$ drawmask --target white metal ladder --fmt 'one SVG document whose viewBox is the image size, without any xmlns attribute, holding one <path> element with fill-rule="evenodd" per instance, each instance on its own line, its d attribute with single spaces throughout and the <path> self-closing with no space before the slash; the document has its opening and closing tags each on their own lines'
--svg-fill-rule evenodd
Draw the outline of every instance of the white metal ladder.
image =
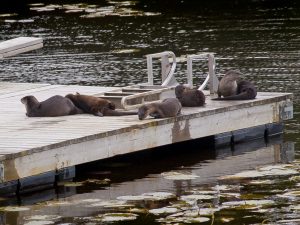
<svg viewBox="0 0 300 225">
<path fill-rule="evenodd" d="M 108 99 L 115 103 L 117 108 L 127 109 L 133 109 L 138 107 L 144 104 L 144 103 L 158 101 L 165 98 L 170 97 L 175 97 L 175 93 L 174 90 L 178 83 L 174 75 L 176 67 L 176 57 L 174 53 L 170 51 L 165 51 L 158 53 L 150 54 L 146 55 L 147 61 L 147 66 L 148 82 L 146 83 L 134 85 L 107 92 L 103 94 L 97 96 Z M 203 83 L 199 88 L 199 90 L 203 90 L 209 83 L 210 94 L 216 94 L 218 85 L 218 80 L 215 74 L 215 61 L 213 53 L 202 53 L 204 54 L 192 55 L 187 55 L 187 82 L 189 86 L 193 87 L 193 60 L 199 60 L 208 59 L 208 65 L 209 71 L 208 75 Z M 153 68 L 153 58 L 161 58 L 161 69 L 162 85 L 154 85 Z M 171 65 L 169 60 L 170 56 L 172 60 Z"/>
<path fill-rule="evenodd" d="M 174 74 L 176 67 L 176 57 L 174 53 L 170 51 L 166 51 L 161 53 L 151 54 L 147 55 L 147 61 L 148 83 L 149 85 L 153 85 L 153 70 L 152 65 L 153 67 L 152 59 L 161 57 L 162 84 L 160 85 L 163 87 L 174 86 L 179 85 L 175 78 Z M 187 55 L 187 83 L 191 88 L 193 85 L 193 60 L 199 60 L 208 59 L 208 75 L 205 80 L 199 88 L 199 90 L 204 90 L 208 83 L 209 85 L 210 94 L 215 94 L 217 91 L 219 81 L 215 74 L 215 59 L 213 53 L 204 53 L 200 54 Z M 168 59 L 171 56 L 173 60 L 171 67 Z"/>
</svg>

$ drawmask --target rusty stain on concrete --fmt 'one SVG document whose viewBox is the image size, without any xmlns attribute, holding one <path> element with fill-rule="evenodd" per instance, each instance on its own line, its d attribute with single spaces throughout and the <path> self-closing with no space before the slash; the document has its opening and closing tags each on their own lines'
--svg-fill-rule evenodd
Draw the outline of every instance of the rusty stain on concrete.
<svg viewBox="0 0 300 225">
<path fill-rule="evenodd" d="M 4 166 L 4 180 L 7 181 L 16 180 L 20 178 L 20 177 L 16 168 L 15 164 L 15 160 L 7 160 L 3 162 Z"/>
<path fill-rule="evenodd" d="M 183 141 L 190 140 L 191 138 L 189 126 L 189 121 L 188 119 L 184 121 L 175 121 L 172 130 L 172 143 Z M 184 126 L 181 130 L 181 128 L 180 124 L 183 124 L 184 122 Z"/>
</svg>

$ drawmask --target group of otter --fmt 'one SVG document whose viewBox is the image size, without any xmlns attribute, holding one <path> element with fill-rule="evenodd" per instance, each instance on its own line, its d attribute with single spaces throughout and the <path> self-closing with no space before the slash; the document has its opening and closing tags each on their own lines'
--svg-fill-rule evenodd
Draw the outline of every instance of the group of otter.
<svg viewBox="0 0 300 225">
<path fill-rule="evenodd" d="M 52 96 L 44 101 L 40 102 L 33 96 L 26 96 L 21 99 L 21 102 L 26 106 L 26 115 L 29 117 L 49 117 L 62 116 L 86 113 L 95 115 L 96 116 L 114 116 L 137 115 L 140 120 L 144 119 L 149 115 L 155 118 L 159 118 L 174 117 L 180 115 L 182 107 L 197 107 L 205 105 L 205 95 L 201 90 L 189 88 L 181 84 L 175 87 L 175 94 L 176 98 L 167 98 L 159 102 L 145 104 L 140 107 L 137 112 L 129 111 L 117 111 L 114 104 L 110 101 L 102 98 L 88 95 L 83 95 L 78 93 L 74 94 L 69 94 L 64 97 L 59 95 Z M 211 100 L 248 100 L 256 98 L 257 92 L 255 87 L 251 82 L 240 79 L 241 72 L 230 70 L 225 75 L 219 82 L 218 91 L 218 97 Z"/>
</svg>

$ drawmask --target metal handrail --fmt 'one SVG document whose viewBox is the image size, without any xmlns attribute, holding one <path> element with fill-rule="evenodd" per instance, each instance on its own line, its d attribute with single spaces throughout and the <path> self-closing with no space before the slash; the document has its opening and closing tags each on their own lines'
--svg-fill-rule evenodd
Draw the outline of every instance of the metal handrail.
<svg viewBox="0 0 300 225">
<path fill-rule="evenodd" d="M 198 54 L 188 55 L 187 58 L 187 68 L 188 84 L 189 86 L 193 86 L 193 79 L 192 72 L 193 74 L 192 67 L 192 62 L 193 60 L 207 58 L 208 60 L 208 68 L 209 70 L 208 75 L 205 80 L 202 84 L 198 89 L 200 90 L 204 90 L 204 89 L 207 85 L 209 82 L 209 86 L 210 94 L 216 94 L 218 89 L 218 85 L 219 81 L 215 74 L 215 59 L 213 54 L 211 53 L 201 53 L 203 54 Z"/>
<path fill-rule="evenodd" d="M 165 87 L 168 86 L 172 86 L 172 83 L 177 83 L 175 77 L 174 78 L 174 74 L 176 67 L 176 58 L 175 54 L 171 51 L 165 51 L 163 52 L 151 54 L 146 55 L 147 59 L 147 65 L 148 79 L 148 83 L 149 85 L 153 85 L 153 64 L 152 59 L 155 58 L 162 58 L 162 82 L 161 86 Z M 169 65 L 169 64 L 168 57 L 172 57 L 173 60 L 172 65 L 170 70 Z"/>
</svg>

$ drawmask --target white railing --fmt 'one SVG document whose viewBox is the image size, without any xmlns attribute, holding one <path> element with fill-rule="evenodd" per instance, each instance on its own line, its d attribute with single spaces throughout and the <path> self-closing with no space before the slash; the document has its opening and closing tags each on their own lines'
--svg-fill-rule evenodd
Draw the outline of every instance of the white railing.
<svg viewBox="0 0 300 225">
<path fill-rule="evenodd" d="M 174 74 L 176 67 L 176 57 L 174 53 L 170 51 L 165 51 L 163 52 L 151 54 L 146 55 L 147 59 L 148 84 L 153 86 L 153 63 L 152 59 L 155 58 L 161 58 L 161 68 L 162 78 L 162 82 L 161 86 L 165 87 L 170 86 L 175 86 L 179 83 L 175 80 Z M 170 67 L 169 58 L 170 56 L 172 59 L 172 64 Z"/>
<path fill-rule="evenodd" d="M 213 54 L 211 53 L 201 53 L 203 54 L 188 55 L 187 58 L 187 81 L 189 86 L 193 86 L 193 66 L 192 64 L 193 60 L 199 60 L 208 59 L 208 75 L 205 80 L 202 84 L 198 89 L 200 90 L 204 90 L 208 83 L 209 85 L 210 94 L 215 94 L 217 93 L 219 81 L 215 74 L 215 59 Z"/>
<path fill-rule="evenodd" d="M 162 82 L 161 87 L 170 87 L 175 86 L 179 83 L 175 80 L 174 74 L 176 67 L 176 58 L 175 54 L 171 51 L 165 51 L 158 53 L 150 54 L 146 55 L 147 59 L 148 85 L 153 85 L 153 58 L 161 58 L 161 68 Z M 215 74 L 215 59 L 213 53 L 203 53 L 201 54 L 195 54 L 187 56 L 187 84 L 192 87 L 193 85 L 193 60 L 208 60 L 208 75 L 205 80 L 199 88 L 199 90 L 204 90 L 205 86 L 209 85 L 210 94 L 217 94 L 218 85 L 219 81 Z M 171 57 L 173 62 L 170 67 L 169 57 Z"/>
</svg>

